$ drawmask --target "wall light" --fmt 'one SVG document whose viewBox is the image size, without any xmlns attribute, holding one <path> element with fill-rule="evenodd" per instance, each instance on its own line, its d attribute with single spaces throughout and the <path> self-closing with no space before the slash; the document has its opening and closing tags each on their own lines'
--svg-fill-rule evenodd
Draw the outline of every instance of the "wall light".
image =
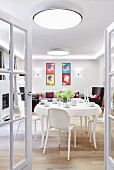
<svg viewBox="0 0 114 170">
<path fill-rule="evenodd" d="M 57 56 L 63 55 L 61 56 L 66 55 L 70 54 L 69 53 L 69 52 L 59 48 L 55 48 L 57 49 L 54 49 L 50 51 L 47 52 L 48 55 L 51 55 L 54 56 L 52 55 Z"/>
<path fill-rule="evenodd" d="M 41 76 L 41 72 L 39 71 L 37 71 L 36 76 L 39 77 Z"/>
<path fill-rule="evenodd" d="M 39 26 L 50 29 L 65 29 L 73 27 L 77 25 L 81 22 L 83 18 L 82 18 L 81 14 L 78 13 L 78 12 L 68 9 L 49 9 L 47 10 L 41 11 L 34 15 L 33 18 L 34 22 Z"/>
<path fill-rule="evenodd" d="M 82 77 L 82 69 L 81 68 L 77 68 L 76 70 L 75 68 L 75 76 L 78 77 Z"/>
</svg>

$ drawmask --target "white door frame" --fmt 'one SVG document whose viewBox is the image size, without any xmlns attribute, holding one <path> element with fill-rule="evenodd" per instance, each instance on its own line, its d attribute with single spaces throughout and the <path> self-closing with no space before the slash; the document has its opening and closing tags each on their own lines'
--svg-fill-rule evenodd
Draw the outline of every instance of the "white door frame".
<svg viewBox="0 0 114 170">
<path fill-rule="evenodd" d="M 32 113 L 31 115 L 32 109 L 32 98 L 31 94 L 32 88 L 32 48 L 32 31 L 31 27 L 28 26 L 22 22 L 6 13 L 0 10 L 0 20 L 1 20 L 9 24 L 10 24 L 10 53 L 9 70 L 3 69 L 0 70 L 0 72 L 5 73 L 9 73 L 10 75 L 10 121 L 8 121 L 7 124 L 9 124 L 10 128 L 10 165 L 9 169 L 12 170 L 23 170 L 27 169 L 28 170 L 32 170 Z M 23 118 L 25 121 L 25 159 L 20 162 L 14 167 L 13 164 L 13 142 L 14 138 L 13 133 L 13 125 L 15 122 L 13 119 L 13 75 L 22 73 L 22 72 L 17 71 L 17 73 L 15 72 L 13 63 L 14 57 L 14 49 L 13 32 L 13 28 L 14 26 L 24 31 L 25 33 L 25 72 L 24 70 L 23 75 L 25 75 L 25 88 L 26 86 L 25 95 L 25 117 Z M 4 123 L 2 123 L 0 127 L 5 125 L 6 123 L 7 122 Z"/>
<path fill-rule="evenodd" d="M 105 160 L 104 162 L 105 170 L 114 170 L 114 161 L 110 155 L 110 134 L 111 136 L 110 127 L 110 120 L 114 120 L 114 116 L 111 115 L 111 83 L 110 78 L 113 77 L 114 77 L 114 72 L 111 72 L 111 33 L 114 32 L 114 21 L 105 31 L 105 137 L 104 150 Z"/>
</svg>

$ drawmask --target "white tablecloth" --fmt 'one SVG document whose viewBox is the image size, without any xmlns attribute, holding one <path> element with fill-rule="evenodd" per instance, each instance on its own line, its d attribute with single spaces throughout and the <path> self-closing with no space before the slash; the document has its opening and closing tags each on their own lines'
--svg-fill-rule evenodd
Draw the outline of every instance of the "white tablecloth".
<svg viewBox="0 0 114 170">
<path fill-rule="evenodd" d="M 102 111 L 99 105 L 95 104 L 94 107 L 90 107 L 88 103 L 77 103 L 77 105 L 75 106 L 70 106 L 67 108 L 66 109 L 63 105 L 60 107 L 57 105 L 59 104 L 53 104 L 51 102 L 49 107 L 39 104 L 37 104 L 34 110 L 34 112 L 39 114 L 39 116 L 45 115 L 46 117 L 48 114 L 48 109 L 50 108 L 61 108 L 67 110 L 69 114 L 69 116 L 75 116 L 73 117 L 78 116 L 91 116 L 100 114 Z"/>
<path fill-rule="evenodd" d="M 96 126 L 98 114 L 100 114 L 102 111 L 100 107 L 98 106 L 100 105 L 95 104 L 94 107 L 90 107 L 88 103 L 77 103 L 77 105 L 75 106 L 69 106 L 68 108 L 64 108 L 64 107 L 62 104 L 61 107 L 58 106 L 58 104 L 52 104 L 51 102 L 49 107 L 39 104 L 36 105 L 34 111 L 36 113 L 39 115 L 41 123 L 41 132 L 42 136 L 41 143 L 41 148 L 43 148 L 44 140 L 45 133 L 44 126 L 45 122 L 44 121 L 44 117 L 46 117 L 46 128 L 47 126 L 48 109 L 50 108 L 61 108 L 67 110 L 67 111 L 71 117 L 84 116 L 86 117 L 91 116 L 93 117 L 93 132 L 95 136 L 96 130 Z M 86 130 L 87 128 L 87 121 L 86 123 Z"/>
</svg>

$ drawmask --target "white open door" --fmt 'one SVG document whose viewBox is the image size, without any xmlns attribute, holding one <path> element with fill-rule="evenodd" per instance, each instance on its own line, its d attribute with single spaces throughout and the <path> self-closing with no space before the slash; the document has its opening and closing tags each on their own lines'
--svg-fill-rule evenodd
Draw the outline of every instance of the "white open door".
<svg viewBox="0 0 114 170">
<path fill-rule="evenodd" d="M 105 90 L 105 115 L 106 113 L 105 120 L 105 146 L 104 144 L 105 152 L 105 170 L 114 170 L 114 21 L 105 31 L 105 70 Z"/>
<path fill-rule="evenodd" d="M 0 12 L 0 169 L 9 170 L 32 170 L 32 124 L 31 118 L 32 108 L 31 91 L 32 87 L 31 83 L 32 63 L 32 56 L 31 52 L 32 52 L 31 48 L 32 36 L 31 28 L 27 27 L 25 24 L 11 16 L 1 11 Z"/>
</svg>

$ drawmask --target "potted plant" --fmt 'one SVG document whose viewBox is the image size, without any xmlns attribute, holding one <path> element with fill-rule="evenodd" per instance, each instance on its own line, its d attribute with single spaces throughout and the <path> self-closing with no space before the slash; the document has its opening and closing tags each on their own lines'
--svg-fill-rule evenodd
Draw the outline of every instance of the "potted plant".
<svg viewBox="0 0 114 170">
<path fill-rule="evenodd" d="M 60 91 L 56 91 L 55 94 L 59 100 L 59 97 L 61 99 L 62 98 L 64 103 L 68 103 L 67 102 L 69 99 L 74 97 L 74 95 L 70 89 L 66 89 L 62 90 L 60 93 Z"/>
</svg>

